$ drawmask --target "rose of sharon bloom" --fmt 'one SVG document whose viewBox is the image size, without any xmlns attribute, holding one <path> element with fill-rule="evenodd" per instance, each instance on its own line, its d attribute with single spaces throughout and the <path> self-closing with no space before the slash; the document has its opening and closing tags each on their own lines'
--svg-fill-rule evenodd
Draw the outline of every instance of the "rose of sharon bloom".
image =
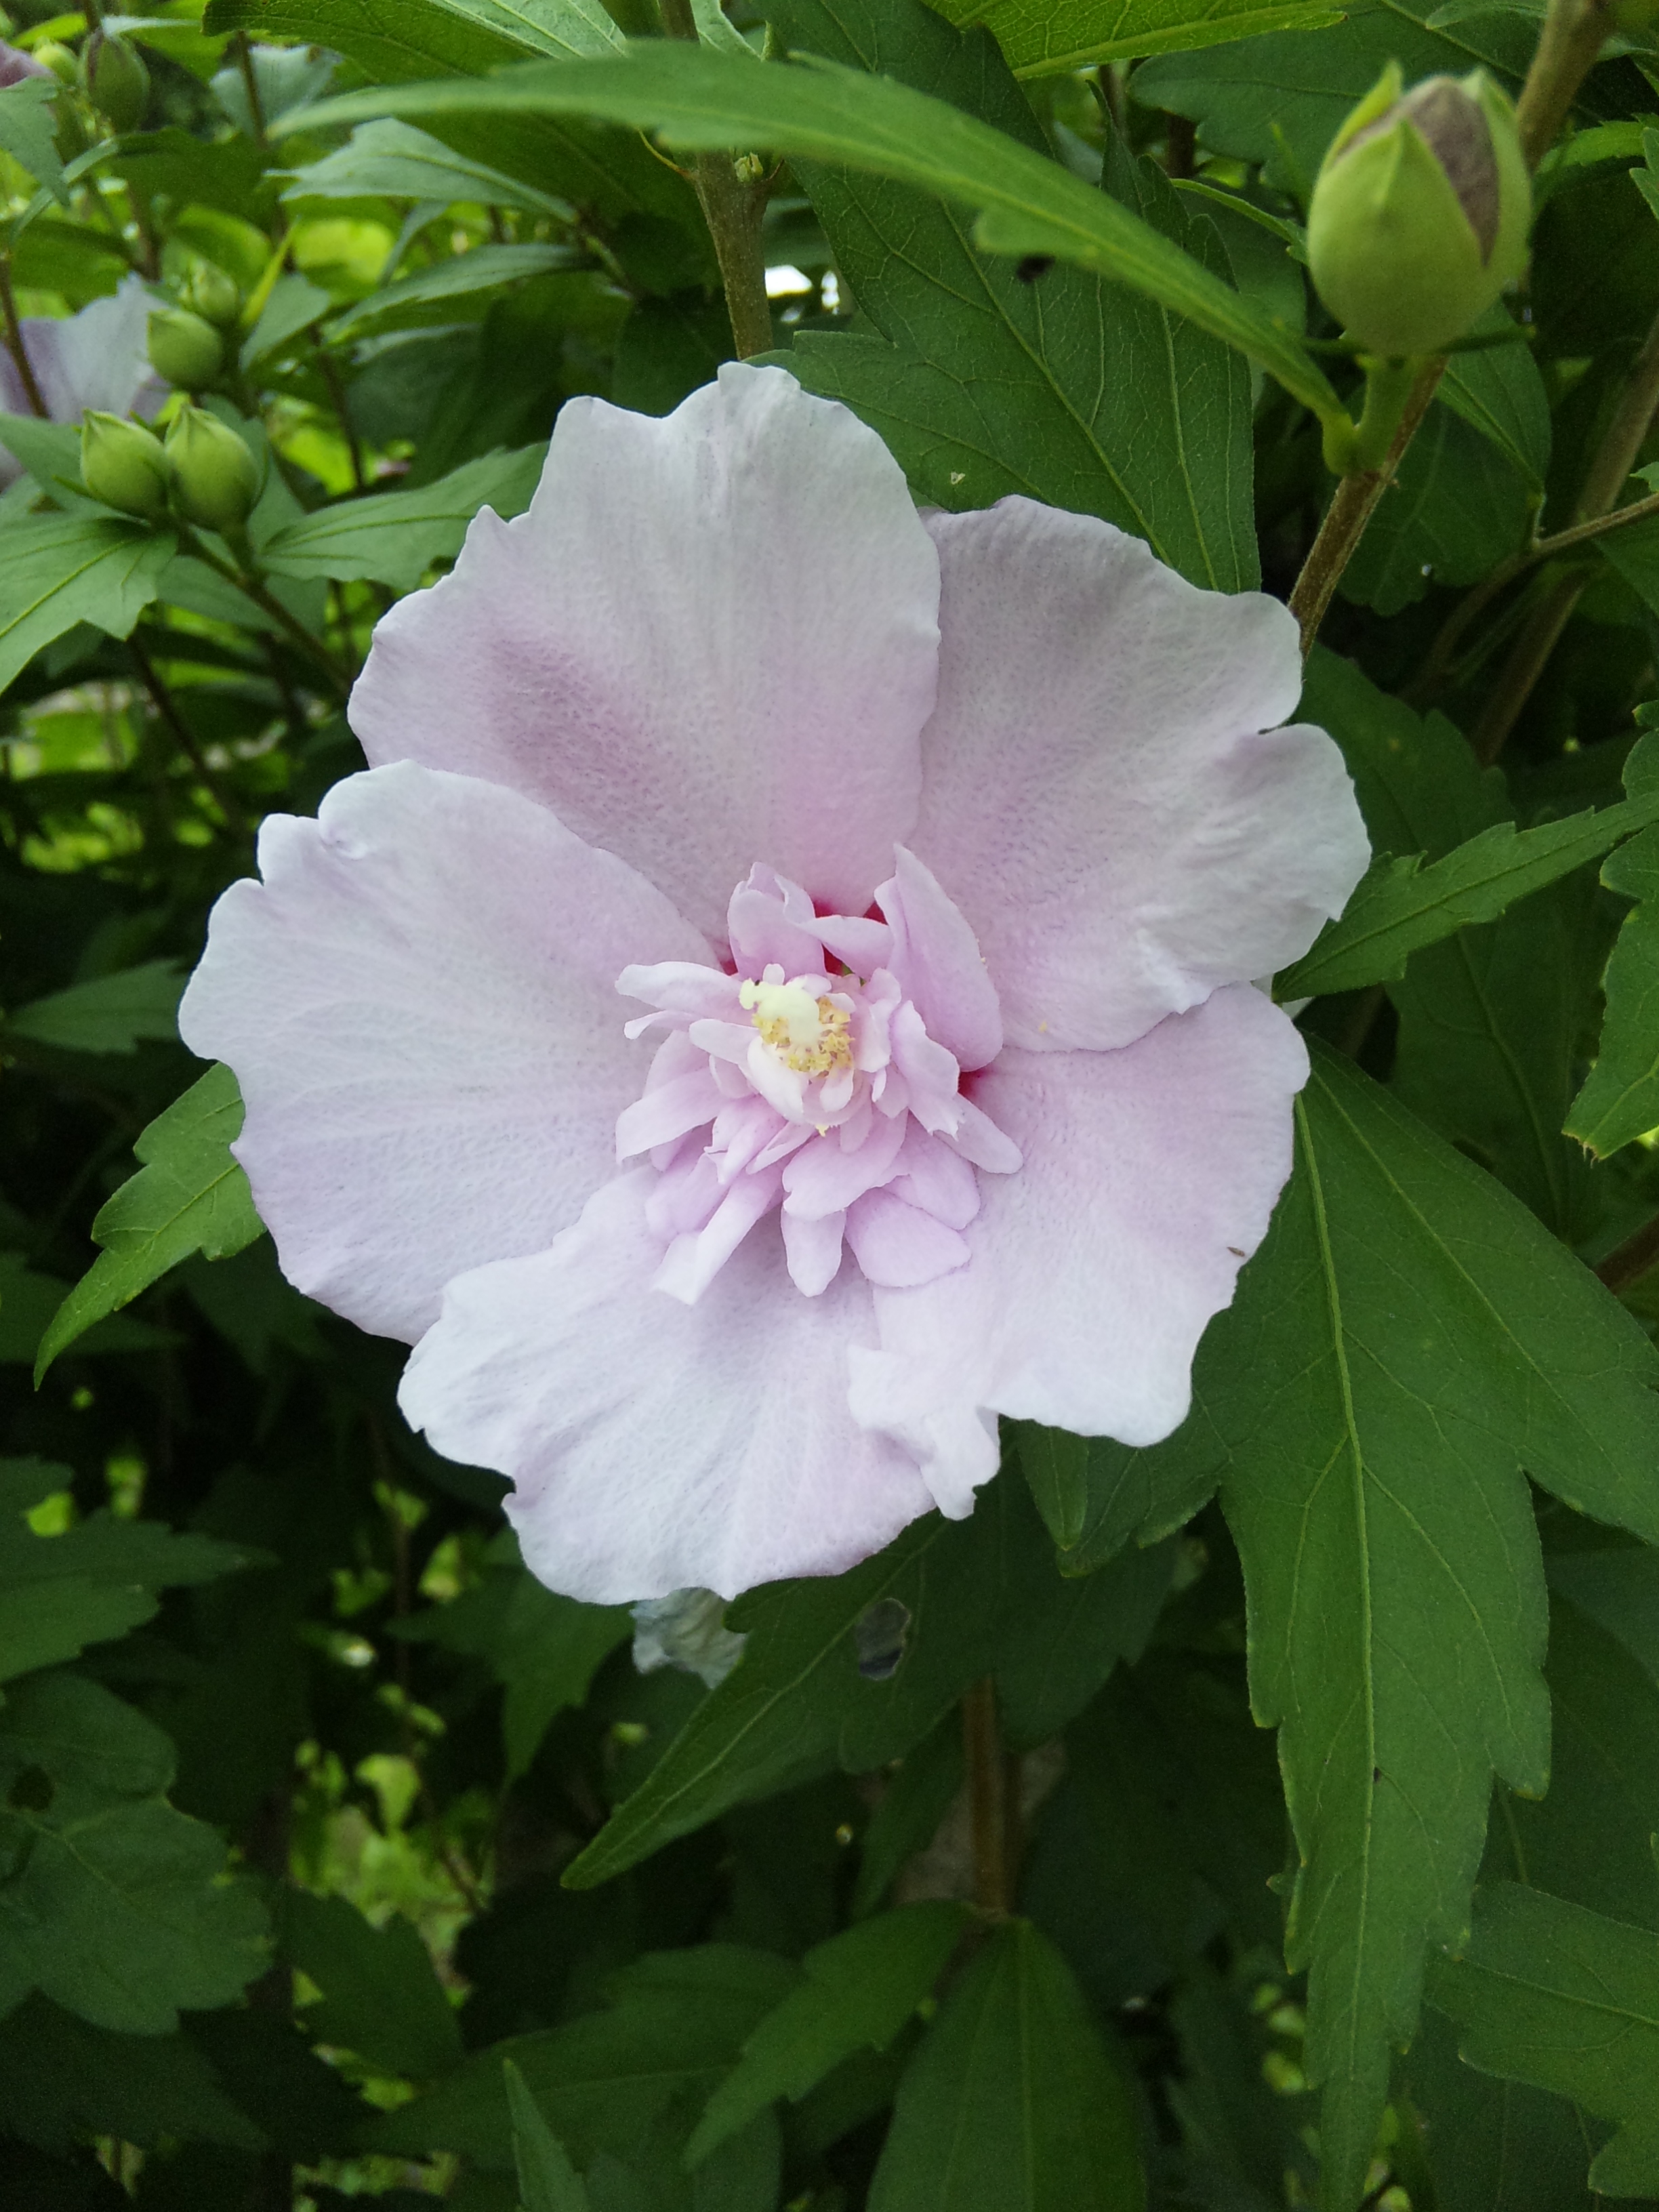
<svg viewBox="0 0 1659 2212">
<path fill-rule="evenodd" d="M 442 1454 L 506 1473 L 525 1559 L 556 1589 L 609 1601 L 846 1569 L 933 1505 L 961 1516 L 998 1464 L 998 1413 L 1150 1444 L 1186 1414 L 1194 1346 L 1261 1237 L 1291 1161 L 1291 1103 L 1309 1066 L 1297 1030 L 1251 981 L 1294 959 L 1344 903 L 1368 856 L 1350 781 L 1328 736 L 1281 723 L 1301 689 L 1296 624 L 1268 598 L 1200 592 L 1104 522 L 1010 497 L 987 512 L 920 515 L 878 437 L 776 369 L 732 365 L 664 421 L 580 398 L 563 410 L 532 507 L 514 522 L 480 514 L 453 574 L 385 617 L 351 707 L 372 769 L 335 787 L 315 821 L 275 817 L 259 839 L 263 878 L 225 894 L 180 1016 L 191 1047 L 232 1065 L 247 1104 L 238 1152 L 290 1280 L 367 1328 L 413 1342 L 401 1404 Z"/>
<path fill-rule="evenodd" d="M 30 54 L 0 40 L 0 89 L 6 89 L 31 78 L 47 78 L 52 73 Z"/>
<path fill-rule="evenodd" d="M 141 277 L 130 273 L 112 295 L 96 299 L 71 317 L 21 319 L 20 328 L 24 349 L 51 420 L 78 425 L 86 410 L 154 416 L 167 395 L 167 387 L 154 373 L 148 357 L 148 318 L 154 302 Z M 9 352 L 0 347 L 0 410 L 26 416 L 33 411 L 20 372 Z M 0 445 L 0 489 L 22 474 L 21 465 Z"/>
</svg>

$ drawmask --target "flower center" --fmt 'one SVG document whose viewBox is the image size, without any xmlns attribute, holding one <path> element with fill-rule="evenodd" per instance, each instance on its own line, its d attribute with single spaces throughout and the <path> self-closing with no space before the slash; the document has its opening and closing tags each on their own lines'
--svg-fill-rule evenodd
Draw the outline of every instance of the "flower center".
<svg viewBox="0 0 1659 2212">
<path fill-rule="evenodd" d="M 765 969 L 763 980 L 743 981 L 738 991 L 739 1005 L 748 1012 L 763 1042 L 794 1073 L 817 1076 L 853 1067 L 852 1008 L 830 995 L 814 996 L 802 981 L 783 982 L 781 968 L 775 964 Z"/>
<path fill-rule="evenodd" d="M 618 989 L 653 1010 L 627 1023 L 628 1036 L 663 1031 L 642 1094 L 617 1120 L 618 1159 L 647 1159 L 654 1176 L 644 1218 L 665 1249 L 653 1285 L 690 1304 L 696 1300 L 753 1229 L 774 1215 L 794 1288 L 810 1297 L 823 1294 L 841 1269 L 845 1245 L 868 1283 L 886 1290 L 921 1286 L 969 1261 L 965 1235 L 980 1211 L 980 1176 L 1014 1173 L 1020 1150 L 974 1103 L 968 1085 L 1001 1048 L 996 996 L 969 926 L 919 861 L 896 848 L 899 874 L 878 889 L 872 915 L 819 914 L 803 888 L 759 866 L 734 893 L 729 913 L 730 966 L 672 962 L 625 969 Z"/>
</svg>

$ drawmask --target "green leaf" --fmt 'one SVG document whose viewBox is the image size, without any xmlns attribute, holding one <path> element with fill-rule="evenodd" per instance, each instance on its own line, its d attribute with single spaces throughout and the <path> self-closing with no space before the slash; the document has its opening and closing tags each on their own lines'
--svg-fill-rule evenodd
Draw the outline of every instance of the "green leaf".
<svg viewBox="0 0 1659 2212">
<path fill-rule="evenodd" d="M 1431 584 L 1456 587 L 1474 584 L 1523 545 L 1535 500 L 1525 482 L 1492 441 L 1445 406 L 1436 404 L 1407 448 L 1391 488 L 1379 506 L 1340 580 L 1343 597 L 1388 617 L 1426 596 Z"/>
<path fill-rule="evenodd" d="M 660 2130 L 683 2142 L 698 2110 L 736 2059 L 746 2037 L 799 1979 L 799 1967 L 770 1954 L 725 1944 L 708 1945 L 642 1956 L 611 1979 L 611 2006 L 544 2033 L 516 2037 L 472 2055 L 440 2086 L 363 2129 L 362 2148 L 404 2156 L 448 2149 L 490 2171 L 513 2170 L 513 2126 L 502 2062 L 511 2059 L 550 2127 L 573 2158 L 586 2166 L 598 2150 L 626 2160 Z"/>
<path fill-rule="evenodd" d="M 330 325 L 326 337 L 332 345 L 376 325 L 405 327 L 431 318 L 414 313 L 446 301 L 482 293 L 494 293 L 529 276 L 592 265 L 591 257 L 571 245 L 533 244 L 482 245 L 401 278 L 355 304 Z"/>
<path fill-rule="evenodd" d="M 431 135 L 393 119 L 359 125 L 347 143 L 301 168 L 283 196 L 289 203 L 337 198 L 392 198 L 449 204 L 458 199 L 557 217 L 564 212 L 562 203 L 482 162 L 465 157 Z"/>
<path fill-rule="evenodd" d="M 1522 1471 L 1595 1517 L 1659 1535 L 1651 1468 L 1659 1444 L 1659 1353 L 1583 1267 L 1519 1204 L 1437 1140 L 1347 1063 L 1321 1048 L 1297 1114 L 1297 1172 L 1232 1310 L 1213 1326 L 1199 1353 L 1194 1420 L 1153 1454 L 1217 1473 L 1247 1577 L 1253 1701 L 1261 1723 L 1280 1726 L 1280 1761 L 1301 1857 L 1289 1928 L 1290 1960 L 1310 1969 L 1307 2074 L 1325 2087 L 1321 2128 L 1332 2205 L 1357 2202 L 1388 2089 L 1388 2046 L 1411 2036 L 1427 1944 L 1458 1940 L 1482 1842 L 1492 1770 L 1522 1790 L 1540 1790 L 1547 1777 L 1547 1706 L 1539 1671 L 1546 1628 L 1541 1564 Z"/>
<path fill-rule="evenodd" d="M 1599 1158 L 1606 1158 L 1659 1123 L 1659 832 L 1650 830 L 1608 859 L 1601 878 L 1609 888 L 1638 902 L 1623 923 L 1604 977 L 1606 1010 L 1596 1060 L 1566 1117 L 1565 1128 Z M 1639 743 L 1626 767 L 1626 789 L 1649 805 L 1659 799 L 1659 735 Z"/>
<path fill-rule="evenodd" d="M 580 0 L 567 9 L 553 0 L 213 0 L 203 21 L 211 33 L 243 29 L 259 40 L 289 40 L 323 46 L 356 64 L 374 84 L 395 86 L 414 80 L 453 79 L 458 87 L 530 55 L 570 51 L 574 21 L 585 21 L 592 34 L 589 52 L 610 51 L 617 42 L 598 27 L 599 0 Z M 435 132 L 466 160 L 504 173 L 534 190 L 607 222 L 636 212 L 672 219 L 706 252 L 706 236 L 691 186 L 629 134 L 576 119 L 562 123 L 503 114 L 486 119 L 464 118 L 459 112 Z M 311 127 L 298 118 L 313 111 L 294 110 L 274 122 L 270 136 Z M 435 194 L 444 199 L 479 197 L 469 191 Z"/>
<path fill-rule="evenodd" d="M 1619 1640 L 1558 1592 L 1552 1602 L 1547 1667 L 1553 1721 L 1550 1785 L 1543 1799 L 1511 1798 L 1494 1820 L 1480 1878 L 1483 1884 L 1506 1877 L 1522 1881 L 1611 1917 L 1659 1930 L 1659 1880 L 1652 1847 L 1659 1826 L 1659 1686 Z"/>
<path fill-rule="evenodd" d="M 999 1927 L 946 1999 L 901 2083 L 894 2117 L 870 2192 L 871 2212 L 1139 2212 L 1146 2201 L 1133 2106 L 1066 1965 L 1048 1940 L 1024 1920 Z"/>
<path fill-rule="evenodd" d="M 1165 561 L 1209 588 L 1249 589 L 1259 580 L 1251 502 L 1250 382 L 1244 362 L 1212 337 L 1083 270 L 1060 264 L 1033 283 L 974 249 L 964 213 L 910 186 L 842 168 L 802 165 L 799 173 L 862 314 L 879 334 L 801 332 L 782 362 L 811 389 L 848 404 L 883 434 L 921 501 L 952 510 L 982 507 L 1011 492 L 1103 518 L 1144 538 Z M 960 38 L 917 0 L 769 0 L 768 17 L 786 44 L 871 70 L 947 100 L 1040 153 L 1044 141 L 1023 94 L 982 40 Z M 1208 221 L 1188 214 L 1155 169 L 1113 144 L 1106 181 L 1119 202 L 1219 275 L 1228 268 Z"/>
<path fill-rule="evenodd" d="M 568 2158 L 543 2118 L 517 2065 L 508 2057 L 502 2063 L 510 2115 L 521 2212 L 588 2212 L 591 2198 Z"/>
<path fill-rule="evenodd" d="M 1591 2142 L 1583 2115 L 1568 2101 L 1520 2083 L 1497 2079 L 1460 2060 L 1455 2025 L 1437 2007 L 1425 2003 L 1418 2033 L 1405 2063 L 1405 2078 L 1413 2105 L 1423 2122 L 1438 2212 L 1607 2212 L 1606 2199 L 1592 2198 L 1584 2180 Z"/>
<path fill-rule="evenodd" d="M 0 149 L 46 187 L 64 208 L 71 204 L 64 181 L 63 162 L 55 143 L 57 118 L 52 107 L 61 87 L 52 78 L 31 77 L 0 88 Z"/>
<path fill-rule="evenodd" d="M 89 515 L 41 514 L 9 520 L 0 541 L 0 690 L 9 684 L 34 653 L 82 621 L 90 623 L 118 638 L 127 637 L 142 611 L 157 595 L 159 576 L 176 550 L 173 537 L 138 522 Z"/>
<path fill-rule="evenodd" d="M 1551 454 L 1553 429 L 1548 397 L 1540 369 L 1528 345 L 1514 343 L 1451 356 L 1443 374 L 1436 397 L 1491 442 L 1507 460 L 1533 495 L 1542 496 Z M 1505 327 L 1510 319 L 1500 307 L 1475 326 L 1477 332 Z"/>
<path fill-rule="evenodd" d="M 1341 404 L 1310 355 L 1270 318 L 1158 231 L 1050 160 L 944 103 L 899 84 L 829 64 L 759 70 L 737 58 L 667 40 L 644 41 L 623 59 L 524 66 L 489 78 L 367 91 L 325 102 L 276 126 L 314 128 L 389 113 L 428 118 L 482 115 L 500 128 L 515 118 L 592 115 L 659 133 L 670 146 L 690 149 L 761 148 L 788 156 L 869 170 L 981 210 L 976 242 L 988 251 L 1012 254 L 1053 253 L 1146 295 L 1259 362 L 1322 417 L 1335 415 Z"/>
<path fill-rule="evenodd" d="M 1499 13 L 1487 14 L 1445 32 L 1425 27 L 1439 0 L 1355 0 L 1342 22 L 1322 33 L 1315 47 L 1297 32 L 1276 33 L 1196 54 L 1156 57 L 1135 72 L 1131 84 L 1137 103 L 1188 117 L 1199 124 L 1206 148 L 1255 163 L 1267 163 L 1304 206 L 1326 147 L 1353 106 L 1370 90 L 1390 60 L 1400 63 L 1407 83 L 1437 73 L 1462 76 L 1477 65 L 1488 68 L 1513 94 L 1525 72 L 1536 37 L 1532 25 Z"/>
<path fill-rule="evenodd" d="M 90 1053 L 132 1054 L 141 1040 L 177 1039 L 176 1011 L 185 982 L 177 960 L 160 959 L 74 986 L 20 1007 L 3 1018 L 4 1033 L 57 1048 Z"/>
<path fill-rule="evenodd" d="M 64 1303 L 41 1342 L 36 1361 L 36 1382 L 62 1351 L 94 1322 L 118 1310 L 182 1260 L 198 1251 L 215 1260 L 240 1250 L 263 1232 L 244 1174 L 228 1149 L 241 1127 L 242 1106 L 234 1075 L 222 1066 L 213 1067 L 143 1132 L 133 1146 L 142 1170 L 119 1188 L 98 1212 L 91 1233 L 105 1250 Z"/>
<path fill-rule="evenodd" d="M 222 1839 L 165 1802 L 173 1769 L 173 1746 L 161 1730 L 95 1684 L 62 1672 L 31 1676 L 10 1688 L 0 1716 L 0 2014 L 36 1986 L 60 2005 L 99 2026 L 132 2033 L 170 2033 L 179 2010 L 230 2003 L 266 1966 L 264 1913 L 250 1883 L 226 1879 Z"/>
<path fill-rule="evenodd" d="M 711 2097 L 685 2154 L 693 2166 L 778 2099 L 798 2102 L 844 2059 L 862 2049 L 886 2050 L 930 1995 L 969 1923 L 965 1908 L 946 1901 L 905 1905 L 842 1931 L 808 1952 L 803 1962 L 806 1979 L 763 2020 L 744 2043 L 738 2063 Z"/>
<path fill-rule="evenodd" d="M 0 1251 L 0 1363 L 33 1366 L 41 1340 L 72 1286 L 58 1278 L 27 1267 L 24 1254 Z M 79 1343 L 81 1357 L 160 1350 L 179 1340 L 173 1334 L 123 1314 L 99 1322 Z"/>
<path fill-rule="evenodd" d="M 1118 1607 L 1111 1589 L 1077 1613 L 1024 1487 L 1004 1475 L 981 1491 L 972 1516 L 957 1522 L 931 1514 L 915 1522 L 882 1553 L 836 1578 L 775 1584 L 748 1594 L 727 1611 L 727 1626 L 747 1633 L 745 1652 L 733 1670 L 700 1705 L 641 1785 L 564 1874 L 574 1887 L 599 1883 L 733 1805 L 832 1765 L 864 1772 L 901 1756 L 930 1733 L 970 1680 L 1007 1667 L 1020 1704 L 1052 1728 L 1068 1715 L 1061 1684 L 1073 1698 L 1091 1696 L 1124 1647 L 1118 1638 L 1146 1632 L 1145 1599 Z M 1125 1570 L 1129 1581 L 1169 1575 L 1167 1561 Z M 1090 1623 L 1082 1638 L 1067 1634 L 1066 1621 Z"/>
<path fill-rule="evenodd" d="M 422 2081 L 450 2072 L 464 2055 L 457 2016 L 436 1977 L 428 1949 L 411 1922 L 398 1914 L 377 1929 L 346 1899 L 289 1888 L 282 1899 L 280 1938 L 283 1954 L 322 1990 L 322 2000 L 302 2015 L 312 2040 L 346 2049 L 395 2075 Z"/>
<path fill-rule="evenodd" d="M 33 416 L 0 413 L 0 441 L 58 507 L 72 514 L 107 520 L 112 511 L 87 495 L 80 473 L 80 431 L 77 424 L 55 422 Z"/>
<path fill-rule="evenodd" d="M 1342 11 L 1316 0 L 941 0 L 940 12 L 957 25 L 983 25 L 996 37 L 1017 76 L 1028 78 L 1058 74 L 1111 60 L 1138 58 L 1229 42 L 1275 31 L 1318 29 L 1341 21 Z"/>
<path fill-rule="evenodd" d="M 1530 1887 L 1502 1883 L 1480 1894 L 1471 1934 L 1456 1960 L 1437 1963 L 1431 1986 L 1433 2002 L 1457 2021 L 1462 2057 L 1490 2074 L 1559 2093 L 1621 2128 L 1590 2165 L 1589 2186 L 1606 2196 L 1648 2197 L 1659 2191 L 1659 1941 L 1650 1929 L 1629 1926 Z"/>
<path fill-rule="evenodd" d="M 509 1780 L 527 1772 L 549 1725 L 560 1711 L 581 1705 L 600 1663 L 631 1632 L 633 1622 L 628 1607 L 598 1606 L 563 1596 L 546 1588 L 517 1562 L 517 1544 L 509 1535 L 498 1540 L 514 1564 L 490 1566 L 482 1582 L 454 1599 L 402 1625 L 403 1637 L 486 1660 L 506 1691 L 502 1720 Z"/>
<path fill-rule="evenodd" d="M 504 517 L 518 514 L 529 504 L 545 459 L 545 445 L 534 445 L 513 453 L 494 453 L 470 461 L 429 485 L 338 501 L 284 526 L 267 542 L 262 556 L 270 573 L 300 579 L 374 580 L 404 592 L 415 589 L 434 562 L 455 556 L 474 518 L 486 505 Z"/>
<path fill-rule="evenodd" d="M 23 1516 L 39 1500 L 70 1484 L 71 1471 L 35 1460 L 0 1461 L 0 1680 L 73 1659 L 88 1644 L 112 1638 L 154 1616 L 163 1588 L 204 1583 L 250 1564 L 257 1555 L 197 1534 L 177 1534 L 159 1522 L 120 1520 L 103 1510 L 52 1537 L 36 1534 Z"/>
<path fill-rule="evenodd" d="M 70 2154 L 89 2137 L 104 2135 L 150 2149 L 169 2136 L 258 2154 L 270 2148 L 267 2137 L 227 2095 L 210 2061 L 184 2034 L 119 2034 L 89 2025 L 37 1995 L 27 1999 L 0 2025 L 0 2132 L 60 2154 Z"/>
<path fill-rule="evenodd" d="M 1439 860 L 1424 866 L 1422 854 L 1376 860 L 1340 920 L 1328 925 L 1310 952 L 1275 980 L 1276 994 L 1286 999 L 1354 988 L 1401 975 L 1409 953 L 1449 937 L 1468 924 L 1491 921 L 1512 904 L 1659 820 L 1659 777 L 1645 782 L 1632 754 L 1631 796 L 1620 805 L 1519 830 L 1510 821 L 1495 823 Z"/>
<path fill-rule="evenodd" d="M 623 46 L 622 35 L 599 0 L 440 0 L 447 12 L 510 38 L 525 49 L 557 58 L 574 58 L 618 51 Z"/>
<path fill-rule="evenodd" d="M 302 275 L 291 272 L 277 278 L 255 325 L 241 344 L 239 363 L 244 374 L 287 345 L 330 311 L 335 303 L 331 293 Z"/>
</svg>

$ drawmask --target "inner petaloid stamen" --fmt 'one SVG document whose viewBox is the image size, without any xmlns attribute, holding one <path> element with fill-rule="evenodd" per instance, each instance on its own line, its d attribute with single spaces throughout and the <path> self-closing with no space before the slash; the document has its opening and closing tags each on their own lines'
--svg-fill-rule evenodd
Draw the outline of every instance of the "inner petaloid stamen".
<svg viewBox="0 0 1659 2212">
<path fill-rule="evenodd" d="M 821 1076 L 853 1066 L 852 1006 L 827 994 L 815 995 L 805 978 L 785 982 L 781 965 L 771 963 L 760 981 L 744 981 L 739 987 L 738 1005 L 751 1012 L 752 1023 L 762 1038 L 793 1072 Z"/>
<path fill-rule="evenodd" d="M 656 1009 L 628 1027 L 665 1030 L 642 1096 L 618 1121 L 619 1158 L 647 1156 L 656 1177 L 646 1215 L 666 1246 L 656 1287 L 695 1302 L 750 1232 L 777 1212 L 790 1275 L 805 1296 L 822 1294 L 841 1268 L 845 1244 L 870 1282 L 889 1288 L 912 1287 L 964 1265 L 970 1249 L 963 1234 L 980 1212 L 980 1172 L 1011 1173 L 1021 1164 L 1018 1148 L 974 1105 L 963 1081 L 973 1073 L 939 1037 L 937 1024 L 961 1036 L 986 1038 L 988 981 L 971 933 L 940 887 L 906 854 L 910 912 L 898 878 L 875 894 L 881 919 L 817 914 L 803 888 L 757 867 L 734 896 L 729 918 L 732 969 L 672 964 L 626 969 L 618 988 Z M 977 1026 L 961 1018 L 963 1001 L 973 1004 Z"/>
</svg>

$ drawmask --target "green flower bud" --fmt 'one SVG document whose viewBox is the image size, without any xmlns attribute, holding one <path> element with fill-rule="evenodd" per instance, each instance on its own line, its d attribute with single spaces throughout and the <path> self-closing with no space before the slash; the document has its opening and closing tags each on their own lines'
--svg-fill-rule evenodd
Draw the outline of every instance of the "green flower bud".
<svg viewBox="0 0 1659 2212">
<path fill-rule="evenodd" d="M 118 133 L 138 129 L 149 101 L 149 82 L 147 70 L 137 50 L 119 35 L 100 28 L 93 33 L 82 49 L 81 64 L 82 85 L 93 105 Z"/>
<path fill-rule="evenodd" d="M 218 331 L 199 315 L 179 307 L 152 310 L 148 321 L 148 346 L 149 360 L 156 373 L 169 383 L 185 391 L 198 392 L 215 381 L 223 365 L 223 345 Z"/>
<path fill-rule="evenodd" d="M 1434 354 L 1467 331 L 1525 266 L 1531 200 L 1529 179 L 1507 96 L 1479 70 L 1462 79 L 1429 77 L 1402 97 L 1400 67 L 1392 63 L 1376 88 L 1352 114 L 1327 153 L 1314 189 L 1308 224 L 1308 260 L 1318 294 L 1356 343 L 1371 354 L 1394 358 Z"/>
<path fill-rule="evenodd" d="M 82 478 L 90 495 L 122 512 L 154 521 L 165 514 L 168 498 L 168 471 L 161 442 L 143 424 L 110 413 L 88 410 L 83 417 L 81 446 Z"/>
<path fill-rule="evenodd" d="M 206 321 L 223 330 L 234 325 L 241 313 L 242 292 L 234 278 L 214 264 L 204 261 L 198 264 L 184 293 L 186 305 Z"/>
<path fill-rule="evenodd" d="M 167 433 L 165 451 L 173 505 L 180 515 L 193 525 L 222 532 L 239 529 L 246 520 L 260 492 L 260 471 L 249 448 L 235 431 L 204 409 L 188 405 L 181 409 Z"/>
<path fill-rule="evenodd" d="M 33 49 L 33 58 L 42 65 L 63 85 L 72 85 L 76 80 L 78 64 L 73 50 L 55 40 L 38 43 Z"/>
</svg>

